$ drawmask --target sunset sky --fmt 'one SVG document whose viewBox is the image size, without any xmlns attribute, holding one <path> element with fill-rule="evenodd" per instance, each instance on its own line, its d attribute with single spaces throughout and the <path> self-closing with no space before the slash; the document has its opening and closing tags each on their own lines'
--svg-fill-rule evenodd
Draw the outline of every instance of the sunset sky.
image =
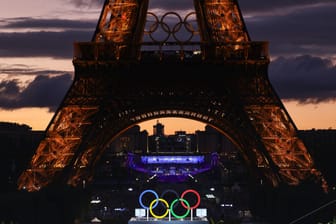
<svg viewBox="0 0 336 224">
<path fill-rule="evenodd" d="M 38 0 L 24 0 L 20 1 L 0 1 L 0 121 L 14 122 L 31 126 L 35 130 L 44 130 L 61 102 L 72 81 L 74 70 L 72 63 L 73 45 L 74 41 L 90 41 L 97 23 L 103 3 L 101 0 L 56 0 L 52 1 Z M 336 128 L 336 4 L 335 0 L 294 0 L 240 0 L 239 3 L 251 38 L 255 41 L 269 41 L 271 61 L 269 68 L 269 76 L 272 83 L 298 129 L 319 129 Z M 163 11 L 182 10 L 193 11 L 193 0 L 150 0 L 150 11 L 165 10 Z M 204 125 L 194 121 L 185 120 L 158 119 L 166 126 L 166 132 L 171 133 L 175 130 L 184 130 L 191 132 L 196 129 L 203 129 Z M 141 126 L 151 131 L 156 121 L 147 122 Z"/>
</svg>

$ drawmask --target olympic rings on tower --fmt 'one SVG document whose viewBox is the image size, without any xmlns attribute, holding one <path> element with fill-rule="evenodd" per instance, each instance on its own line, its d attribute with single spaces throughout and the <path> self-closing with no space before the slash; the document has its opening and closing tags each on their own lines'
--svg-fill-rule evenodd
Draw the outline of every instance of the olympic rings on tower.
<svg viewBox="0 0 336 224">
<path fill-rule="evenodd" d="M 159 198 L 158 194 L 153 190 L 145 190 L 140 194 L 139 198 L 139 202 L 142 208 L 149 210 L 150 214 L 155 218 L 160 219 L 162 219 L 167 216 L 170 212 L 172 216 L 178 219 L 182 219 L 189 215 L 190 211 L 191 210 L 197 208 L 200 204 L 200 197 L 199 193 L 195 190 L 191 189 L 187 189 L 189 190 L 186 190 L 182 193 L 180 198 L 173 199 L 169 207 L 169 203 L 165 199 L 161 198 Z M 151 193 L 154 194 L 155 198 L 154 200 L 150 202 L 149 206 L 145 206 L 142 201 L 143 196 L 147 193 Z M 163 215 L 158 215 L 153 212 L 153 210 L 159 203 L 159 201 L 163 203 L 166 209 L 166 210 Z M 183 207 L 184 208 L 188 210 L 182 215 L 177 215 L 174 210 L 174 205 L 179 202 L 180 202 Z M 192 206 L 190 206 L 189 202 L 185 199 L 184 198 L 186 194 L 191 193 L 192 193 L 196 195 L 197 199 L 196 203 Z M 161 195 L 160 197 L 163 197 L 166 193 L 170 192 L 174 193 L 177 198 L 178 196 L 178 195 L 176 191 L 172 190 L 168 189 L 170 190 L 165 190 Z"/>
</svg>

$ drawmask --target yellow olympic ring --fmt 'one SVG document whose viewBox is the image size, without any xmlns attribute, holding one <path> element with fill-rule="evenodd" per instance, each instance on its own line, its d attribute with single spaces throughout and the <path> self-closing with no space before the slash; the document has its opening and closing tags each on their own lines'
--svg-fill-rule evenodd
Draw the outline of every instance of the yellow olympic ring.
<svg viewBox="0 0 336 224">
<path fill-rule="evenodd" d="M 161 198 L 157 199 L 155 199 L 150 203 L 149 210 L 151 214 L 154 218 L 161 219 L 165 217 L 166 217 L 169 212 L 169 206 L 167 201 Z M 166 205 L 167 210 L 166 211 L 163 215 L 159 216 L 153 213 L 155 212 L 152 211 L 152 207 L 157 200 L 161 201 L 162 202 Z"/>
</svg>

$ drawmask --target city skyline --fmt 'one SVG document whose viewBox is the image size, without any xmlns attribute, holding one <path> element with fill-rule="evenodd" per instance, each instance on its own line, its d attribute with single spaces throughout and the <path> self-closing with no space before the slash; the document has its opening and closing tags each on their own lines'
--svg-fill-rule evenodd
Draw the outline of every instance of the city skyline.
<svg viewBox="0 0 336 224">
<path fill-rule="evenodd" d="M 22 3 L 12 2 L 0 2 L 0 121 L 16 122 L 29 125 L 35 130 L 44 130 L 47 126 L 72 82 L 74 69 L 72 65 L 73 42 L 78 41 L 90 41 L 100 14 L 103 2 L 98 0 L 79 0 L 75 1 L 61 0 L 46 3 L 41 0 L 27 0 L 22 8 Z M 248 0 L 240 0 L 240 6 L 252 41 L 269 40 L 271 61 L 269 68 L 269 75 L 271 82 L 279 95 L 298 129 L 321 129 L 336 128 L 336 119 L 334 115 L 336 110 L 336 53 L 336 46 L 334 42 L 336 35 L 335 13 L 336 3 L 330 0 L 311 1 L 307 0 L 282 2 L 261 0 L 252 1 Z M 150 10 L 155 12 L 176 10 L 191 11 L 192 1 L 158 1 L 151 1 Z M 179 130 L 185 129 L 189 132 L 203 128 L 205 124 L 189 120 L 169 119 L 168 123 L 164 122 L 168 134 L 170 129 Z M 156 119 L 142 124 L 142 128 L 151 131 Z"/>
</svg>

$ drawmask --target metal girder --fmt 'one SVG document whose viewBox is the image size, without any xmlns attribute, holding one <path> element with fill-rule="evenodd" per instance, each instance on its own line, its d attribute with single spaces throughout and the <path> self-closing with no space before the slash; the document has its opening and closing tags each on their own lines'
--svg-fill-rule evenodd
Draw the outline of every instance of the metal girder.
<svg viewBox="0 0 336 224">
<path fill-rule="evenodd" d="M 107 42 L 124 43 L 127 48 L 127 44 L 133 43 L 138 43 L 142 37 L 145 24 L 145 20 L 148 6 L 148 0 L 106 0 L 103 7 L 92 41 L 97 42 Z"/>
<path fill-rule="evenodd" d="M 289 179 L 290 184 L 298 184 L 302 180 L 306 178 L 307 173 L 313 166 L 313 162 L 302 142 L 296 135 L 296 131 L 282 111 L 278 106 L 247 106 L 246 110 L 250 117 L 251 122 L 255 127 L 256 130 L 259 134 L 272 159 L 281 170 L 300 170 L 302 171 L 301 175 L 290 175 L 290 172 L 286 172 L 285 178 Z"/>
<path fill-rule="evenodd" d="M 237 1 L 227 0 L 195 0 L 194 3 L 197 15 L 198 20 L 201 28 L 200 33 L 201 33 L 202 41 L 216 43 L 216 42 L 220 43 L 223 42 L 227 43 L 234 42 L 246 42 L 250 41 L 250 39 L 239 8 Z"/>
<path fill-rule="evenodd" d="M 94 107 L 64 106 L 57 112 L 46 133 L 46 137 L 41 141 L 30 163 L 29 169 L 19 178 L 19 188 L 24 188 L 30 191 L 34 191 L 35 189 L 43 187 L 49 184 L 58 173 L 69 164 L 82 140 L 82 136 L 85 128 L 91 124 L 90 118 L 98 109 Z"/>
<path fill-rule="evenodd" d="M 278 168 L 283 181 L 291 185 L 297 185 L 306 179 L 311 177 L 320 182 L 325 190 L 327 189 L 327 184 L 321 173 L 316 171 L 314 162 L 303 142 L 297 135 L 297 128 L 282 104 L 281 101 L 275 92 L 267 76 L 267 71 L 265 68 L 258 71 L 254 76 L 246 77 L 242 85 L 245 90 L 240 91 L 245 110 L 249 117 L 251 122 L 255 128 L 270 156 Z"/>
<path fill-rule="evenodd" d="M 109 0 L 105 2 L 97 27 L 93 40 L 97 42 L 101 41 L 124 42 L 132 38 L 132 32 L 136 22 L 136 16 L 133 15 L 137 13 L 138 4 L 136 0 Z"/>
</svg>

